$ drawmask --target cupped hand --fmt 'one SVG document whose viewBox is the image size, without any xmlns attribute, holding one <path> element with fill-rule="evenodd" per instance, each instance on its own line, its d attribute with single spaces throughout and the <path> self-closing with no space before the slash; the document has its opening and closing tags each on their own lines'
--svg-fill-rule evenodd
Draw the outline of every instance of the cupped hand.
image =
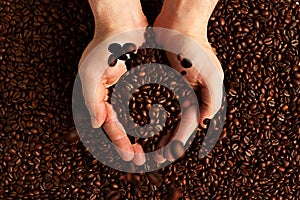
<svg viewBox="0 0 300 200">
<path fill-rule="evenodd" d="M 161 12 L 154 23 L 154 27 L 167 28 L 178 32 L 188 37 L 189 39 L 184 38 L 179 35 L 169 36 L 168 37 L 160 32 L 156 32 L 156 39 L 157 43 L 161 44 L 163 48 L 178 49 L 178 55 L 171 53 L 166 53 L 171 66 L 178 71 L 183 73 L 185 78 L 194 89 L 201 102 L 200 107 L 200 117 L 198 117 L 197 109 L 192 105 L 187 108 L 186 114 L 182 116 L 180 127 L 178 126 L 173 135 L 167 141 L 175 140 L 180 141 L 184 145 L 187 141 L 193 132 L 195 127 L 199 124 L 204 127 L 205 126 L 203 122 L 205 118 L 212 118 L 221 107 L 223 91 L 223 71 L 220 63 L 210 45 L 207 38 L 207 27 L 210 16 L 218 1 L 216 0 L 199 0 L 195 1 L 173 0 L 166 0 L 164 4 Z M 166 149 L 164 155 L 156 154 L 155 159 L 160 163 L 165 162 L 166 159 L 173 161 L 173 157 L 170 152 L 170 149 Z M 204 66 L 195 66 L 194 61 L 202 62 Z M 200 55 L 197 45 L 201 47 L 205 55 Z M 161 144 L 162 147 L 167 144 Z M 209 59 L 205 61 L 205 57 Z"/>
<path fill-rule="evenodd" d="M 107 102 L 108 98 L 108 88 L 116 83 L 122 75 L 126 72 L 126 68 L 124 62 L 118 61 L 114 67 L 108 67 L 112 63 L 108 59 L 112 53 L 108 51 L 110 43 L 109 38 L 113 37 L 114 35 L 133 30 L 146 27 L 147 23 L 146 19 L 142 12 L 141 6 L 139 0 L 133 0 L 129 5 L 127 1 L 119 0 L 110 1 L 106 0 L 101 1 L 95 0 L 89 0 L 95 19 L 95 30 L 94 37 L 85 50 L 81 58 L 79 65 L 79 73 L 82 83 L 84 98 L 91 117 L 91 121 L 93 128 L 97 128 L 102 127 L 115 145 L 119 154 L 123 160 L 128 161 L 133 160 L 134 164 L 140 165 L 144 163 L 145 159 L 142 147 L 138 144 L 132 145 L 127 136 L 124 130 L 120 124 L 114 111 L 111 105 Z M 101 48 L 95 48 L 100 44 L 101 44 Z"/>
</svg>

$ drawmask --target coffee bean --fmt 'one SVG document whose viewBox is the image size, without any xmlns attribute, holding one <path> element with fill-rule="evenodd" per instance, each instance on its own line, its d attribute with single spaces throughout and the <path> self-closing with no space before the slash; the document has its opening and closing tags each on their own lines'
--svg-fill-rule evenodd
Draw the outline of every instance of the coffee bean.
<svg viewBox="0 0 300 200">
<path fill-rule="evenodd" d="M 192 67 L 192 63 L 189 59 L 185 58 L 181 61 L 181 66 L 184 68 L 191 68 Z"/>
<path fill-rule="evenodd" d="M 126 61 L 128 58 L 126 54 L 124 54 L 120 56 L 117 58 L 120 60 Z"/>
<path fill-rule="evenodd" d="M 155 187 L 160 187 L 161 183 L 162 185 L 163 180 L 162 175 L 157 172 L 150 172 L 152 173 L 148 173 L 147 176 L 148 176 L 150 181 L 155 185 L 157 186 Z"/>
<path fill-rule="evenodd" d="M 109 192 L 106 196 L 105 199 L 112 200 L 119 200 L 121 197 L 120 193 L 117 191 L 113 191 Z"/>
<path fill-rule="evenodd" d="M 74 128 L 71 129 L 67 132 L 64 134 L 64 140 L 67 142 L 72 143 L 76 142 L 79 138 L 79 136 L 76 129 Z"/>
<path fill-rule="evenodd" d="M 122 53 L 122 46 L 118 43 L 113 43 L 109 45 L 108 50 L 113 54 L 114 54 L 118 55 Z"/>
<path fill-rule="evenodd" d="M 131 60 L 129 59 L 125 61 L 125 64 L 128 72 L 130 70 L 134 67 L 134 62 Z"/>
<path fill-rule="evenodd" d="M 123 51 L 126 53 L 132 53 L 136 51 L 137 50 L 137 46 L 135 44 L 131 43 L 125 43 L 123 46 Z"/>
<path fill-rule="evenodd" d="M 117 59 L 115 55 L 113 54 L 111 54 L 108 59 L 108 64 L 110 67 L 114 67 L 117 63 Z"/>
</svg>

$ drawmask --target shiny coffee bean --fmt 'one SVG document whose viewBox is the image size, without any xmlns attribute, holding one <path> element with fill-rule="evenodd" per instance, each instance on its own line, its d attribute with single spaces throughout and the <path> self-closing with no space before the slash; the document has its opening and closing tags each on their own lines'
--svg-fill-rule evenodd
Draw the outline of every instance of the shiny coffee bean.
<svg viewBox="0 0 300 200">
<path fill-rule="evenodd" d="M 192 67 L 192 63 L 189 59 L 185 58 L 181 61 L 181 66 L 184 68 L 191 68 Z"/>
<path fill-rule="evenodd" d="M 124 54 L 120 56 L 117 58 L 120 60 L 126 61 L 128 58 L 126 54 Z"/>
<path fill-rule="evenodd" d="M 132 53 L 136 51 L 137 47 L 135 44 L 131 43 L 125 43 L 123 46 L 123 51 L 126 53 Z"/>
<path fill-rule="evenodd" d="M 109 45 L 108 50 L 112 53 L 118 55 L 122 53 L 122 46 L 118 43 L 113 43 Z"/>
<path fill-rule="evenodd" d="M 114 67 L 117 63 L 117 59 L 115 55 L 113 54 L 111 54 L 108 59 L 108 64 L 110 67 Z"/>
</svg>

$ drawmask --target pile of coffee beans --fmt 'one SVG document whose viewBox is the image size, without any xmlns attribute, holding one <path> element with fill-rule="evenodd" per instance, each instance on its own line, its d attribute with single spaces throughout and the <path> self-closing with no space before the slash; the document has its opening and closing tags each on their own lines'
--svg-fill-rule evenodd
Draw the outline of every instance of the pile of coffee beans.
<svg viewBox="0 0 300 200">
<path fill-rule="evenodd" d="M 120 122 L 126 127 L 125 129 L 127 133 L 130 133 L 129 137 L 133 144 L 137 142 L 141 144 L 145 152 L 149 152 L 157 150 L 157 146 L 163 135 L 167 135 L 172 134 L 175 128 L 181 117 L 181 111 L 179 103 L 174 93 L 167 88 L 158 84 L 148 84 L 139 88 L 137 92 L 133 93 L 129 106 L 130 112 L 130 117 L 123 115 L 120 116 Z M 122 107 L 127 105 L 123 101 L 117 102 L 120 106 L 117 112 L 120 113 L 125 112 L 124 107 Z M 129 120 L 133 120 L 137 126 L 131 126 L 128 123 Z"/>
<path fill-rule="evenodd" d="M 108 46 L 108 50 L 111 54 L 108 59 L 108 66 L 115 67 L 117 63 L 124 61 L 128 72 L 124 74 L 118 82 L 118 87 L 112 86 L 109 90 L 109 103 L 112 100 L 113 109 L 115 110 L 121 123 L 125 128 L 125 130 L 132 143 L 138 143 L 142 145 L 144 152 L 152 152 L 163 146 L 167 145 L 171 140 L 171 136 L 181 118 L 182 113 L 178 99 L 180 97 L 182 102 L 188 101 L 192 101 L 192 89 L 182 76 L 187 73 L 182 70 L 181 75 L 173 70 L 165 70 L 162 65 L 170 69 L 167 59 L 165 51 L 155 48 L 147 48 L 151 46 L 159 46 L 155 42 L 155 33 L 150 26 L 145 29 L 144 37 L 145 41 L 138 49 L 134 43 L 126 43 L 123 45 L 117 43 L 113 43 Z M 180 54 L 177 57 L 184 69 L 192 67 L 192 62 L 187 58 L 183 58 Z M 169 139 L 164 145 L 159 145 L 164 135 L 168 135 Z M 130 116 L 126 113 L 126 109 L 129 105 Z M 164 84 L 170 86 L 171 88 L 165 87 Z M 132 120 L 136 124 L 130 123 Z M 151 62 L 156 64 L 149 65 Z"/>
<path fill-rule="evenodd" d="M 156 172 L 141 174 L 124 173 L 110 168 L 97 161 L 81 143 L 74 127 L 71 108 L 72 88 L 81 54 L 94 35 L 93 17 L 87 1 L 37 0 L 9 0 L 0 2 L 0 150 L 0 199 L 194 199 L 296 199 L 300 196 L 299 187 L 300 183 L 299 116 L 300 101 L 299 96 L 300 73 L 299 47 L 300 15 L 298 0 L 247 0 L 220 0 L 209 22 L 208 37 L 222 65 L 225 75 L 224 82 L 227 94 L 227 116 L 222 135 L 217 144 L 208 156 L 200 159 L 198 153 L 205 130 L 199 129 L 196 138 L 183 158 Z M 151 24 L 161 8 L 162 0 L 142 0 L 143 8 Z M 97 134 L 96 130 L 85 134 Z"/>
<path fill-rule="evenodd" d="M 179 93 L 179 86 L 184 85 L 184 82 L 179 83 L 174 80 L 179 80 L 180 74 L 173 71 L 167 71 L 162 68 L 161 64 L 168 64 L 165 54 L 162 50 L 149 48 L 145 48 L 152 40 L 148 40 L 137 50 L 135 44 L 127 43 L 122 46 L 118 44 L 114 43 L 109 46 L 113 58 L 115 52 L 119 55 L 118 60 L 124 60 L 128 71 L 119 81 L 117 88 L 112 89 L 112 103 L 113 107 L 116 112 L 121 123 L 125 128 L 126 132 L 131 134 L 129 136 L 133 144 L 137 142 L 141 144 L 145 152 L 149 152 L 157 150 L 159 142 L 163 135 L 172 134 L 181 117 L 181 110 L 177 95 L 172 91 Z M 187 100 L 191 95 L 181 89 L 180 95 Z M 155 83 L 168 83 L 174 88 L 168 88 L 163 85 Z M 154 34 L 147 29 L 145 35 Z M 129 110 L 130 116 L 126 114 L 126 109 L 129 105 Z M 119 61 L 115 60 L 111 66 L 112 67 Z M 144 65 L 150 63 L 158 63 L 155 65 Z M 129 94 L 128 98 L 123 97 Z M 129 54 L 128 58 L 125 53 Z M 153 37 L 145 37 L 145 39 Z M 131 121 L 136 123 L 128 123 Z M 165 63 L 160 62 L 165 61 Z"/>
</svg>

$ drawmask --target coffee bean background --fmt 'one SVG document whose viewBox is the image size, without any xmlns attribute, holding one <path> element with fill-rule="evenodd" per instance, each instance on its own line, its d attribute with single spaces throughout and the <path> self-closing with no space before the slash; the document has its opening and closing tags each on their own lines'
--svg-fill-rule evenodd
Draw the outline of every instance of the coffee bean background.
<svg viewBox="0 0 300 200">
<path fill-rule="evenodd" d="M 9 0 L 0 2 L 0 166 L 0 199 L 174 199 L 299 199 L 300 193 L 299 107 L 300 62 L 299 57 L 299 25 L 300 11 L 296 0 L 252 0 L 246 1 L 238 0 L 220 0 L 209 22 L 208 37 L 223 67 L 225 78 L 224 82 L 227 94 L 228 113 L 222 136 L 211 153 L 203 159 L 198 159 L 199 139 L 205 133 L 199 130 L 196 139 L 184 157 L 167 167 L 156 172 L 144 174 L 135 174 L 123 173 L 106 167 L 94 159 L 80 142 L 73 123 L 71 104 L 72 87 L 77 71 L 77 65 L 84 49 L 93 36 L 93 17 L 87 1 L 74 0 L 70 1 L 54 0 Z M 162 5 L 162 0 L 142 0 L 143 8 L 151 24 Z"/>
</svg>

